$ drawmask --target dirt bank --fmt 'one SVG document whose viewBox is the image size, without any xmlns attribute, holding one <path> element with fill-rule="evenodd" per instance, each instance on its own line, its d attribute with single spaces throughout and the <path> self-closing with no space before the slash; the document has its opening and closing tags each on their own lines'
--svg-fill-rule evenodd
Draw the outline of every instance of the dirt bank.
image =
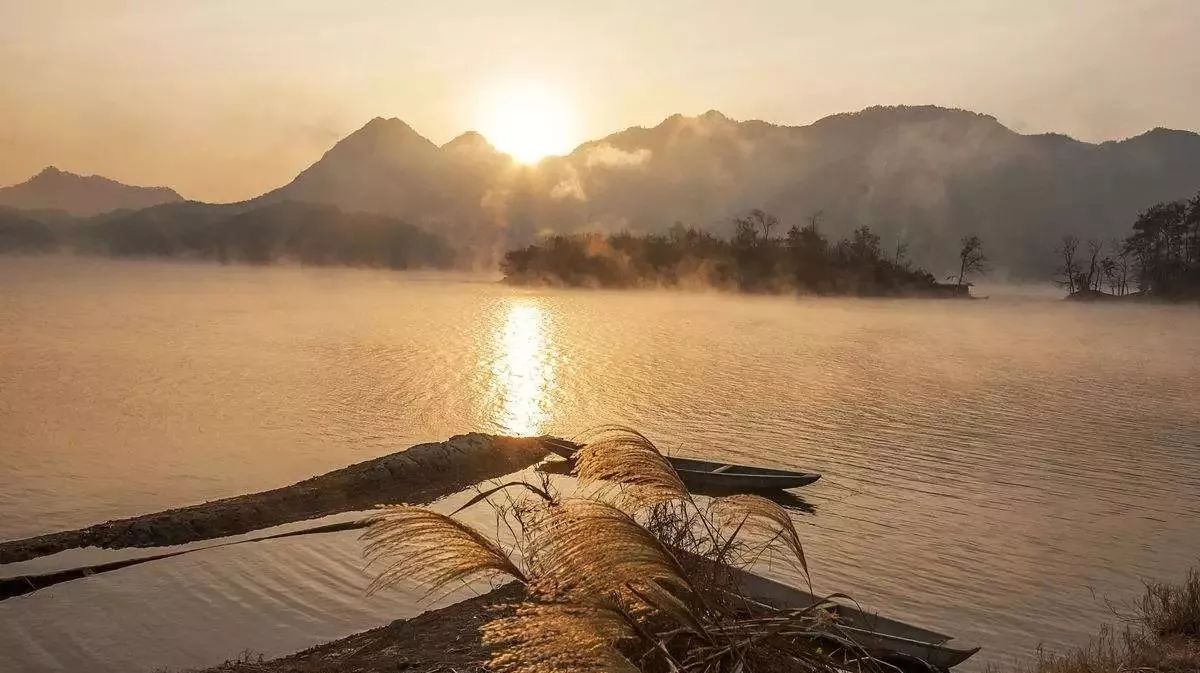
<svg viewBox="0 0 1200 673">
<path fill-rule="evenodd" d="M 238 534 L 267 527 L 348 511 L 365 509 L 381 503 L 426 503 L 483 481 L 526 468 L 547 455 L 538 438 L 515 438 L 475 433 L 455 436 L 445 442 L 420 444 L 406 450 L 343 468 L 284 487 L 95 525 L 86 528 L 48 534 L 20 540 L 0 542 L 0 564 L 18 562 L 72 548 L 90 546 L 109 548 L 165 546 Z"/>
<path fill-rule="evenodd" d="M 385 626 L 320 645 L 298 653 L 267 661 L 256 660 L 231 662 L 209 669 L 203 673 L 374 673 L 403 671 L 407 673 L 429 673 L 442 672 L 473 673 L 482 672 L 489 652 L 480 641 L 479 628 L 487 621 L 511 613 L 511 608 L 522 596 L 521 586 L 513 583 L 484 595 Z"/>
</svg>

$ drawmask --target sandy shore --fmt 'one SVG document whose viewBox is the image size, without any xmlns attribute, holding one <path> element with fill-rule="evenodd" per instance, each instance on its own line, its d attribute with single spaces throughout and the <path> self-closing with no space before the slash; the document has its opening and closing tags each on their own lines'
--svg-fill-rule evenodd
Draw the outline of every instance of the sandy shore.
<svg viewBox="0 0 1200 673">
<path fill-rule="evenodd" d="M 539 438 L 517 438 L 473 433 L 454 436 L 445 442 L 429 443 L 343 468 L 284 487 L 100 524 L 84 528 L 0 543 L 0 564 L 19 562 L 72 548 L 93 546 L 105 548 L 148 547 L 172 545 L 239 534 L 281 524 L 367 508 L 384 503 L 423 504 L 483 481 L 530 467 L 546 455 Z"/>
</svg>

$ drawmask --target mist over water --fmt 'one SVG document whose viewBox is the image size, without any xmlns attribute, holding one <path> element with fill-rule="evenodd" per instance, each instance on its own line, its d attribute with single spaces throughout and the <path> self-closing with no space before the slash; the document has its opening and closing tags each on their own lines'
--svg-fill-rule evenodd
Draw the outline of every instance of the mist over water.
<svg viewBox="0 0 1200 673">
<path fill-rule="evenodd" d="M 1080 305 L 1057 301 L 1049 292 L 987 288 L 988 301 L 797 299 L 702 294 L 514 289 L 479 278 L 341 270 L 44 259 L 4 259 L 0 267 L 0 538 L 16 538 L 282 485 L 421 442 L 470 431 L 570 435 L 607 421 L 634 425 L 674 453 L 823 472 L 823 480 L 796 493 L 815 511 L 798 515 L 817 591 L 844 591 L 887 614 L 936 628 L 986 648 L 971 666 L 1030 654 L 1039 641 L 1051 646 L 1082 643 L 1109 614 L 1101 598 L 1134 598 L 1143 579 L 1174 579 L 1200 557 L 1200 388 L 1200 311 L 1196 307 Z M 229 564 L 199 554 L 58 587 L 0 604 L 8 664 L 40 671 L 55 649 L 77 663 L 141 646 L 148 653 L 126 667 L 216 663 L 274 632 L 276 655 L 404 615 L 387 602 L 365 610 L 354 535 L 240 547 Z M 208 636 L 190 640 L 189 661 L 166 657 L 172 644 L 100 630 L 94 624 L 133 623 L 148 617 Z M 63 626 L 62 603 L 109 606 L 102 617 L 81 611 L 74 629 Z M 189 610 L 196 601 L 238 609 Z"/>
</svg>

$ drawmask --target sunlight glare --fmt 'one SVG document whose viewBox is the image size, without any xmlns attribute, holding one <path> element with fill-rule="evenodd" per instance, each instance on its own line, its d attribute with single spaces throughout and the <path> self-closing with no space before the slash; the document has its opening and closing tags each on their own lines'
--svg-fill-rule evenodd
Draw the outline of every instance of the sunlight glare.
<svg viewBox="0 0 1200 673">
<path fill-rule="evenodd" d="M 536 304 L 519 301 L 511 304 L 504 322 L 496 334 L 500 355 L 493 367 L 493 377 L 503 404 L 497 422 L 506 433 L 527 436 L 538 434 L 549 415 L 547 408 L 547 397 L 553 386 L 554 370 L 551 347 L 549 342 L 547 320 L 543 309 Z"/>
<path fill-rule="evenodd" d="M 499 86 L 485 99 L 481 132 L 497 149 L 508 154 L 521 163 L 534 163 L 549 155 L 560 155 L 568 153 L 572 147 L 574 132 L 571 113 L 561 96 L 544 86 L 528 83 Z"/>
</svg>

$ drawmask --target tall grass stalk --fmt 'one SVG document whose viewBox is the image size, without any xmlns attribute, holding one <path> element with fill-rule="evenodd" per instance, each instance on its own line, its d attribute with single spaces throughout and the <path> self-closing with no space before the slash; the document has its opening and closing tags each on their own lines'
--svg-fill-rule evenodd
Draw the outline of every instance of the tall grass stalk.
<svg viewBox="0 0 1200 673">
<path fill-rule="evenodd" d="M 733 496 L 702 504 L 693 499 L 671 465 L 646 436 L 629 428 L 608 425 L 591 432 L 578 453 L 575 471 L 588 496 L 563 498 L 548 484 L 508 483 L 482 492 L 475 499 L 488 501 L 516 541 L 511 555 L 497 543 L 451 517 L 409 507 L 384 509 L 364 535 L 370 559 L 388 562 L 372 587 L 422 588 L 428 595 L 477 577 L 508 576 L 525 583 L 525 597 L 513 615 L 493 620 L 480 629 L 491 654 L 489 668 L 500 673 L 555 673 L 563 671 L 639 671 L 673 673 L 735 673 L 789 670 L 804 673 L 831 673 L 836 670 L 874 671 L 891 669 L 839 635 L 837 622 L 818 604 L 802 610 L 777 611 L 739 596 L 731 571 L 767 548 L 787 554 L 807 578 L 809 571 L 800 537 L 787 512 L 771 501 L 753 496 Z"/>
<path fill-rule="evenodd" d="M 1133 605 L 1132 612 L 1124 616 L 1124 624 L 1121 628 L 1103 627 L 1089 645 L 1054 654 L 1039 648 L 1036 663 L 1023 669 L 1021 673 L 1200 673 L 1200 571 L 1193 567 L 1180 584 L 1158 583 L 1147 584 L 1141 599 Z"/>
</svg>

